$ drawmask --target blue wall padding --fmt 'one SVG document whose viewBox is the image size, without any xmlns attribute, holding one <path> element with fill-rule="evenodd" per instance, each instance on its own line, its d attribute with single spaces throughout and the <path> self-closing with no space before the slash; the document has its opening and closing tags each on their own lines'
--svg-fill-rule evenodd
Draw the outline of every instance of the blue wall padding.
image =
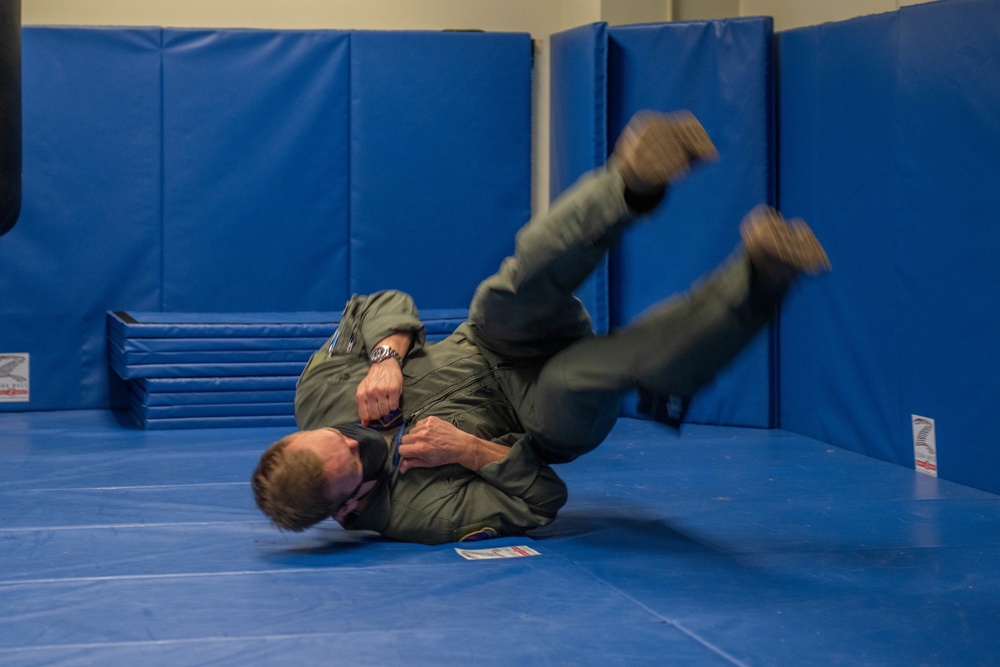
<svg viewBox="0 0 1000 667">
<path fill-rule="evenodd" d="M 233 349 L 226 341 L 242 342 L 260 349 L 301 345 L 288 342 L 298 339 L 314 340 L 332 335 L 341 319 L 341 312 L 309 312 L 209 313 L 175 313 L 111 311 L 107 313 L 108 340 L 124 347 L 153 341 L 178 347 L 168 349 Z M 468 317 L 468 308 L 419 309 L 421 321 L 428 337 L 440 334 L 448 335 Z"/>
<path fill-rule="evenodd" d="M 31 403 L 0 403 L 0 410 L 43 410 L 106 405 L 108 391 L 104 336 L 104 313 L 110 303 L 123 308 L 156 309 L 160 302 L 160 208 L 159 67 L 160 31 L 155 29 L 71 29 L 27 28 L 23 31 L 23 155 L 24 193 L 20 223 L 0 241 L 0 294 L 4 320 L 0 332 L 0 353 L 30 353 Z"/>
<path fill-rule="evenodd" d="M 467 306 L 479 281 L 496 271 L 502 259 L 513 251 L 513 235 L 530 215 L 531 89 L 532 45 L 527 34 L 357 32 L 352 37 L 350 90 L 351 106 L 351 178 L 350 285 L 353 292 L 368 293 L 385 288 L 404 288 L 429 309 Z"/>
<path fill-rule="evenodd" d="M 815 281 L 805 281 L 787 297 L 781 323 L 781 426 L 840 444 L 869 442 L 868 453 L 892 461 L 902 439 L 893 436 L 892 410 L 898 385 L 894 359 L 899 331 L 892 315 L 900 284 L 892 261 L 898 241 L 894 227 L 893 184 L 896 159 L 894 155 L 896 14 L 887 14 L 780 34 L 780 205 L 786 215 L 802 217 L 814 228 L 835 266 L 832 274 Z"/>
<path fill-rule="evenodd" d="M 202 361 L 194 363 L 129 364 L 112 351 L 109 355 L 109 363 L 119 377 L 126 380 L 143 378 L 230 377 L 281 375 L 290 376 L 299 374 L 308 359 L 308 354 L 303 360 L 263 362 L 248 362 Z"/>
<path fill-rule="evenodd" d="M 130 388 L 133 393 L 138 404 L 148 407 L 192 405 L 209 405 L 243 403 L 281 403 L 290 404 L 294 399 L 295 389 L 267 391 L 228 391 L 198 392 L 194 391 L 170 393 L 149 393 L 140 389 L 136 383 L 130 383 Z"/>
<path fill-rule="evenodd" d="M 163 311 L 233 311 L 324 310 L 340 308 L 348 295 L 346 271 L 348 225 L 349 33 L 332 31 L 235 31 L 165 30 L 163 34 Z"/>
<path fill-rule="evenodd" d="M 1000 132 L 997 120 L 1000 98 L 1000 4 L 983 0 L 943 0 L 883 15 L 790 32 L 781 36 L 781 204 L 791 212 L 809 219 L 830 251 L 835 273 L 815 285 L 805 286 L 786 310 L 782 322 L 782 425 L 788 429 L 904 465 L 913 465 L 912 413 L 936 419 L 940 476 L 997 493 L 1000 456 L 991 427 L 1000 390 L 1000 305 L 990 289 L 1000 283 L 1000 228 L 995 223 L 1000 204 Z"/>
<path fill-rule="evenodd" d="M 333 312 L 263 313 L 154 313 L 114 311 L 108 313 L 108 359 L 116 374 L 126 382 L 127 404 L 134 419 L 145 428 L 192 428 L 212 426 L 203 420 L 220 417 L 230 421 L 214 425 L 239 425 L 231 419 L 247 419 L 246 426 L 266 425 L 258 418 L 293 415 L 294 388 L 298 377 L 311 355 L 325 343 L 334 332 L 342 315 Z M 443 339 L 467 319 L 467 309 L 424 309 L 421 314 L 428 342 Z"/>
<path fill-rule="evenodd" d="M 720 152 L 720 162 L 699 167 L 670 191 L 667 202 L 629 231 L 611 257 L 611 316 L 613 327 L 625 325 L 652 304 L 685 289 L 728 257 L 739 241 L 738 226 L 743 216 L 757 204 L 773 202 L 772 20 L 767 17 L 718 21 L 641 25 L 610 29 L 608 92 L 609 136 L 616 138 L 634 113 L 646 107 L 663 111 L 689 109 L 702 123 Z M 772 422 L 770 380 L 771 349 L 770 332 L 765 330 L 714 382 L 697 395 L 685 419 L 694 422 L 766 427 Z M 635 414 L 628 402 L 624 413 Z"/>
<path fill-rule="evenodd" d="M 605 164 L 609 153 L 607 115 L 607 62 L 608 40 L 606 23 L 597 23 L 556 34 L 551 37 L 550 76 L 551 83 L 550 106 L 550 195 L 554 199 L 566 190 L 584 174 Z M 608 275 L 607 259 L 576 292 L 591 316 L 595 331 L 603 333 L 609 330 Z"/>
<path fill-rule="evenodd" d="M 167 419 L 221 417 L 258 417 L 275 416 L 294 417 L 293 401 L 286 401 L 273 403 L 257 402 L 251 402 L 240 400 L 234 403 L 210 404 L 186 404 L 151 406 L 136 405 L 138 415 L 146 420 Z"/>
<path fill-rule="evenodd" d="M 318 346 L 313 347 L 248 350 L 198 350 L 141 352 L 113 349 L 113 353 L 118 355 L 120 361 L 129 366 L 212 363 L 223 358 L 228 363 L 248 363 L 292 361 L 303 364 Z"/>
<path fill-rule="evenodd" d="M 294 390 L 298 376 L 264 376 L 258 377 L 246 376 L 244 377 L 175 378 L 138 378 L 132 382 L 140 396 L 151 394 L 165 394 L 177 392 L 248 392 Z"/>
<path fill-rule="evenodd" d="M 118 339 L 117 335 L 109 331 L 109 342 L 119 347 L 125 355 L 140 354 L 151 355 L 165 353 L 189 352 L 204 353 L 218 350 L 237 351 L 300 349 L 316 349 L 324 342 L 324 338 L 292 338 L 272 337 L 263 342 L 258 338 L 213 338 L 175 339 L 165 338 L 135 339 Z"/>
<path fill-rule="evenodd" d="M 126 380 L 145 377 L 184 377 L 297 375 L 312 353 L 333 333 L 340 319 L 340 312 L 236 313 L 150 313 L 114 311 L 107 314 L 109 362 L 119 376 Z"/>
<path fill-rule="evenodd" d="M 242 313 L 204 312 L 158 312 L 114 311 L 107 313 L 107 324 L 109 335 L 114 335 L 122 340 L 167 339 L 180 341 L 201 338 L 236 338 L 327 337 L 333 333 L 342 314 L 338 311 L 300 311 Z"/>
<path fill-rule="evenodd" d="M 0 410 L 43 410 L 115 407 L 121 398 L 108 372 L 104 319 L 106 310 L 235 312 L 340 310 L 354 287 L 412 289 L 429 308 L 465 308 L 474 286 L 511 250 L 513 232 L 529 216 L 531 45 L 528 35 L 25 27 L 23 31 L 24 109 L 24 197 L 21 223 L 0 243 L 0 286 L 6 317 L 0 331 L 0 353 L 30 353 L 31 401 L 0 404 Z M 351 61 L 355 39 L 359 61 Z"/>
<path fill-rule="evenodd" d="M 289 415 L 224 416 L 204 417 L 177 417 L 147 418 L 132 411 L 132 416 L 145 430 L 167 430 L 221 428 L 258 428 L 283 427 L 293 431 L 295 427 L 295 416 Z"/>
</svg>

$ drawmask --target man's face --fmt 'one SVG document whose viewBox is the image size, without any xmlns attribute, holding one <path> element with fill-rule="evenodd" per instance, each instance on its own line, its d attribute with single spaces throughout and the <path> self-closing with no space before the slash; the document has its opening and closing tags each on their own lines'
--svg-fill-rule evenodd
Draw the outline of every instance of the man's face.
<svg viewBox="0 0 1000 667">
<path fill-rule="evenodd" d="M 339 521 L 355 508 L 358 498 L 368 491 L 362 487 L 371 485 L 363 484 L 362 464 L 359 454 L 359 444 L 357 440 L 349 438 L 331 427 L 301 432 L 287 445 L 287 451 L 308 450 L 313 452 L 320 458 L 327 481 L 326 496 L 331 499 L 348 497 L 348 501 L 333 515 Z"/>
</svg>

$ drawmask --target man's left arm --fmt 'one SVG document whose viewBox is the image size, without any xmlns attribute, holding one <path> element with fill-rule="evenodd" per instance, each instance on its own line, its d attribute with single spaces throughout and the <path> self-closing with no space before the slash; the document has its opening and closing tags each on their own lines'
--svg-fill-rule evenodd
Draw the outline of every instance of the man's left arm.
<svg viewBox="0 0 1000 667">
<path fill-rule="evenodd" d="M 420 421 L 403 437 L 399 451 L 401 458 L 400 471 L 403 475 L 410 469 L 422 467 L 437 467 L 450 464 L 458 464 L 472 471 L 478 471 L 486 465 L 503 459 L 509 451 L 509 447 L 483 439 L 462 431 L 449 422 L 436 417 L 429 417 Z"/>
<path fill-rule="evenodd" d="M 482 439 L 462 431 L 452 424 L 435 417 L 428 417 L 415 425 L 402 439 L 399 449 L 401 475 L 413 469 L 458 464 L 476 473 L 480 484 L 485 484 L 494 489 L 486 495 L 499 493 L 518 502 L 503 504 L 520 509 L 503 518 L 517 534 L 531 528 L 549 523 L 567 500 L 566 486 L 550 467 L 540 460 L 525 435 L 511 434 L 495 442 Z M 457 515 L 463 515 L 468 508 L 454 507 L 451 511 Z M 468 516 L 471 521 L 480 518 Z"/>
</svg>

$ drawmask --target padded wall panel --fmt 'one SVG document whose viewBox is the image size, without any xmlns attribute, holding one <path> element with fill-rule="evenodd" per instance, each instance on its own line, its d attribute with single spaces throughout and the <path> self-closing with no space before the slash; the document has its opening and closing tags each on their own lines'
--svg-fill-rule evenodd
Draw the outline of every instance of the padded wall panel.
<svg viewBox="0 0 1000 667">
<path fill-rule="evenodd" d="M 148 393 L 137 386 L 138 382 L 131 382 L 129 388 L 132 393 L 132 397 L 137 405 L 145 407 L 175 406 L 188 405 L 205 405 L 263 403 L 280 403 L 291 404 L 294 400 L 295 389 L 280 391 L 209 391 L 203 392 L 189 391 L 173 393 Z"/>
<path fill-rule="evenodd" d="M 893 260 L 897 253 L 895 180 L 899 165 L 894 158 L 896 14 L 885 14 L 780 34 L 780 206 L 786 214 L 807 219 L 830 256 L 834 272 L 817 280 L 803 282 L 787 299 L 781 322 L 781 413 L 783 427 L 853 449 L 866 442 L 865 453 L 889 460 L 901 460 L 901 431 L 895 409 L 899 388 L 897 282 Z"/>
<path fill-rule="evenodd" d="M 30 403 L 0 403 L 0 409 L 36 410 L 107 407 L 109 396 L 104 329 L 105 310 L 112 307 L 157 308 L 159 304 L 160 115 L 159 29 L 24 28 L 22 32 L 23 62 L 23 154 L 24 194 L 20 223 L 0 241 L 0 293 L 4 314 L 0 335 L 0 353 L 30 353 Z"/>
<path fill-rule="evenodd" d="M 145 355 L 166 354 L 174 354 L 184 352 L 203 354 L 221 351 L 246 351 L 269 350 L 318 349 L 323 343 L 326 337 L 308 338 L 286 338 L 276 337 L 264 340 L 260 338 L 206 338 L 184 339 L 155 338 L 143 339 L 121 339 L 109 331 L 109 343 L 116 347 L 125 355 L 141 354 Z"/>
<path fill-rule="evenodd" d="M 688 109 L 698 117 L 720 152 L 720 162 L 699 167 L 673 188 L 666 203 L 628 232 L 611 258 L 611 325 L 622 326 L 651 305 L 672 294 L 687 289 L 691 283 L 727 258 L 739 241 L 738 226 L 743 216 L 758 203 L 773 202 L 772 20 L 767 17 L 718 21 L 643 25 L 609 29 L 609 136 L 616 137 L 635 112 L 646 107 L 666 111 Z M 711 385 L 699 392 L 686 417 L 688 421 L 766 427 L 772 422 L 770 394 L 770 331 L 764 331 Z M 625 414 L 635 414 L 627 403 Z"/>
<path fill-rule="evenodd" d="M 341 317 L 336 313 L 150 313 L 114 311 L 108 313 L 108 361 L 119 377 L 126 381 L 123 391 L 134 420 L 144 428 L 191 428 L 210 425 L 238 425 L 227 421 L 209 424 L 203 421 L 210 418 L 240 418 L 245 426 L 261 425 L 259 417 L 294 417 L 294 388 L 311 355 L 331 338 Z M 426 309 L 421 313 L 428 341 L 442 340 L 467 319 L 467 309 Z"/>
<path fill-rule="evenodd" d="M 1000 285 L 1000 74 L 1000 2 L 953 0 L 909 9 L 900 15 L 898 135 L 907 139 L 899 150 L 900 188 L 899 244 L 900 322 L 906 353 L 900 361 L 903 380 L 900 397 L 905 434 L 911 412 L 937 419 L 940 472 L 949 479 L 1000 493 L 1000 452 L 993 427 L 1000 398 L 1000 303 L 994 290 Z"/>
<path fill-rule="evenodd" d="M 990 426 L 1000 392 L 1000 362 L 995 333 L 1000 327 L 1000 306 L 989 289 L 1000 282 L 1000 231 L 993 222 L 1000 205 L 1000 134 L 997 121 L 1000 104 L 1000 5 L 985 0 L 943 0 L 889 14 L 787 33 L 782 36 L 781 202 L 795 213 L 814 217 L 818 234 L 828 246 L 835 270 L 807 296 L 804 292 L 786 310 L 782 326 L 784 427 L 906 466 L 913 465 L 911 413 L 936 419 L 939 475 L 996 493 L 1000 458 Z"/>
<path fill-rule="evenodd" d="M 511 253 L 515 231 L 527 220 L 530 212 L 531 42 L 527 34 L 355 32 L 352 36 L 351 73 L 351 291 L 365 293 L 392 287 L 409 292 L 423 308 L 466 308 L 479 281 L 496 271 L 503 257 Z"/>
<path fill-rule="evenodd" d="M 294 430 L 295 424 L 294 417 L 289 415 L 253 416 L 182 417 L 146 418 L 139 414 L 133 414 L 133 418 L 147 430 L 164 430 L 222 428 L 261 428 L 282 427 Z"/>
<path fill-rule="evenodd" d="M 120 384 L 108 379 L 103 312 L 122 309 L 149 311 L 185 309 L 215 312 L 322 309 L 338 312 L 348 296 L 350 33 L 322 31 L 166 30 L 25 28 L 25 203 L 21 226 L 0 244 L 0 282 L 5 311 L 0 353 L 28 353 L 31 359 L 31 403 L 0 403 L 0 410 L 65 409 L 119 407 L 127 401 Z M 435 97 L 445 111 L 458 109 L 463 98 L 475 98 L 464 110 L 488 111 L 467 151 L 467 132 L 453 142 L 448 156 L 454 172 L 445 180 L 462 195 L 451 200 L 476 200 L 494 215 L 458 225 L 454 210 L 439 210 L 437 191 L 422 208 L 467 231 L 466 238 L 412 248 L 424 259 L 424 289 L 475 283 L 488 271 L 460 265 L 493 250 L 485 266 L 494 271 L 528 212 L 531 54 L 527 35 L 432 35 L 429 43 L 410 33 L 390 33 L 386 39 L 432 47 L 440 37 L 460 47 L 430 57 L 429 81 L 450 80 L 452 100 Z M 455 119 L 432 113 L 422 119 L 411 151 L 418 156 L 451 136 Z M 356 111 L 371 103 L 385 115 L 372 125 L 377 135 L 404 98 L 386 98 L 391 91 L 374 85 Z M 376 186 L 366 193 L 388 207 L 399 201 Z M 403 67 L 407 80 L 421 64 L 380 60 L 389 69 Z M 466 74 L 448 79 L 453 56 Z M 461 300 L 448 299 L 448 307 L 466 307 L 471 286 Z M 518 214 L 507 216 L 503 208 L 516 198 Z M 405 192 L 411 202 L 424 191 L 416 186 Z M 409 95 L 414 89 L 403 84 L 395 92 Z M 503 44 L 515 44 L 508 59 Z"/>
<path fill-rule="evenodd" d="M 606 23 L 584 26 L 553 35 L 550 41 L 551 96 L 550 102 L 550 193 L 554 200 L 584 174 L 605 164 L 609 153 L 607 130 L 607 63 L 608 40 Z M 591 315 L 595 330 L 604 333 L 609 329 L 608 269 L 606 260 L 578 290 L 577 294 Z"/>
<path fill-rule="evenodd" d="M 191 392 L 246 392 L 269 391 L 294 391 L 298 375 L 294 376 L 259 376 L 191 378 L 138 378 L 133 383 L 140 397 L 143 398 L 151 394 L 159 394 Z"/>
<path fill-rule="evenodd" d="M 323 31 L 165 30 L 163 64 L 164 111 L 163 309 L 169 311 L 338 310 L 347 298 L 348 85 L 349 33 Z"/>
<path fill-rule="evenodd" d="M 107 320 L 109 335 L 121 340 L 167 339 L 184 340 L 203 338 L 247 338 L 321 337 L 332 335 L 340 320 L 341 310 L 322 312 L 309 311 L 297 312 L 216 313 L 208 312 L 185 313 L 181 312 L 155 312 L 117 311 L 109 312 Z"/>
</svg>

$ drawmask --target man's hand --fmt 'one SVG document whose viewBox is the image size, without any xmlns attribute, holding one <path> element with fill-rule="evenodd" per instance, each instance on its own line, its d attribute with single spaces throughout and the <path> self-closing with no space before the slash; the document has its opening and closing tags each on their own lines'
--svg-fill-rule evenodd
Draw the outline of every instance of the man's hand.
<svg viewBox="0 0 1000 667">
<path fill-rule="evenodd" d="M 403 437 L 398 451 L 402 459 L 400 465 L 400 471 L 402 475 L 412 468 L 435 467 L 450 464 L 459 464 L 475 472 L 488 463 L 503 459 L 509 449 L 505 446 L 478 438 L 462 431 L 450 423 L 435 417 L 429 417 L 420 421 Z"/>
<path fill-rule="evenodd" d="M 368 373 L 359 385 L 356 392 L 356 397 L 359 417 L 363 425 L 367 425 L 371 422 L 387 415 L 393 410 L 399 408 L 403 387 L 403 375 L 400 365 L 393 359 L 389 359 L 383 362 L 370 366 Z"/>
<path fill-rule="evenodd" d="M 403 377 L 401 363 L 391 357 L 369 367 L 369 371 L 356 390 L 356 396 L 359 418 L 363 425 L 386 416 L 392 411 L 399 408 L 403 387 Z M 412 334 L 408 332 L 396 332 L 374 345 L 371 349 L 386 346 L 391 347 L 402 359 L 408 354 L 412 341 Z"/>
</svg>

